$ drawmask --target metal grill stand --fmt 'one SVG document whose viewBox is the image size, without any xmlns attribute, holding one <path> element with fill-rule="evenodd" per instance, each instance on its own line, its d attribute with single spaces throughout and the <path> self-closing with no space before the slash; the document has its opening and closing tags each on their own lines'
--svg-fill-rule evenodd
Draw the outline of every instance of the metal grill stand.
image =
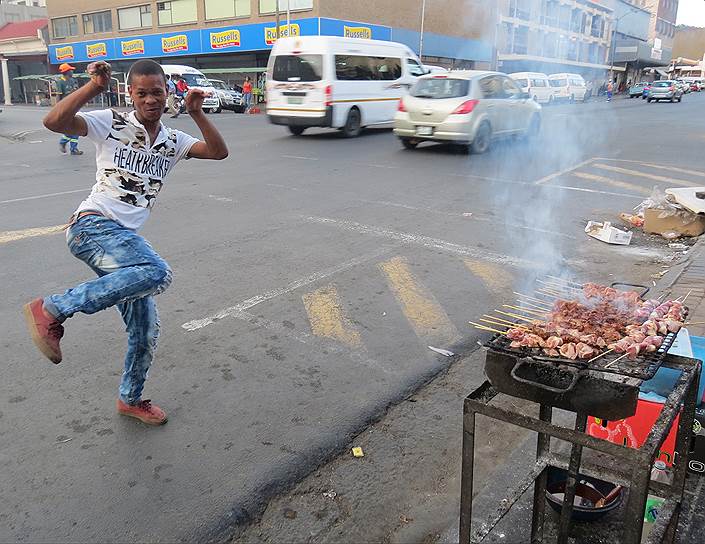
<svg viewBox="0 0 705 544">
<path fill-rule="evenodd" d="M 460 520 L 460 543 L 482 542 L 530 486 L 534 483 L 531 544 L 544 543 L 545 494 L 549 467 L 556 467 L 568 471 L 566 488 L 558 529 L 557 544 L 568 544 L 568 539 L 578 474 L 595 477 L 618 484 L 630 490 L 622 521 L 622 537 L 610 540 L 624 544 L 639 544 L 643 526 L 644 513 L 649 492 L 665 499 L 648 540 L 650 544 L 674 541 L 683 498 L 690 438 L 696 406 L 701 363 L 695 359 L 668 355 L 663 362 L 664 367 L 682 371 L 681 375 L 644 444 L 639 449 L 625 447 L 585 434 L 588 413 L 577 413 L 574 430 L 552 424 L 552 406 L 539 404 L 539 419 L 489 404 L 498 393 L 487 381 L 464 400 Z M 538 432 L 535 466 L 502 502 L 495 512 L 471 533 L 472 511 L 475 425 L 476 413 Z M 680 416 L 677 432 L 672 483 L 668 485 L 650 481 L 651 468 L 679 412 Z M 614 462 L 592 464 L 582 462 L 583 448 L 595 450 Z M 551 450 L 551 437 L 571 444 L 571 455 L 567 456 Z M 592 523 L 591 530 L 597 530 L 598 524 Z"/>
</svg>

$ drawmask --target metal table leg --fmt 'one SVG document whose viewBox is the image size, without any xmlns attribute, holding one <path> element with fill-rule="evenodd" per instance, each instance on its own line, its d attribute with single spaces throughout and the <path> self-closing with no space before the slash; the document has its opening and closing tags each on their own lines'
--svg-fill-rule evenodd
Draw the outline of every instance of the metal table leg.
<svg viewBox="0 0 705 544">
<path fill-rule="evenodd" d="M 461 492 L 460 525 L 459 540 L 460 544 L 469 544 L 470 541 L 472 513 L 473 491 L 474 453 L 474 443 L 476 424 L 476 415 L 474 411 L 465 411 L 463 419 L 462 458 L 461 481 Z"/>
<path fill-rule="evenodd" d="M 531 544 L 539 544 L 543 543 L 545 507 L 546 502 L 545 493 L 547 485 L 548 469 L 544 469 L 536 480 L 534 487 L 531 540 Z M 536 458 L 537 462 L 545 458 L 550 453 L 550 435 L 545 433 L 538 433 Z M 539 410 L 539 419 L 548 423 L 552 422 L 552 410 L 551 406 L 541 404 Z"/>
<path fill-rule="evenodd" d="M 559 524 L 558 544 L 567 544 L 568 540 L 572 514 L 582 455 L 582 446 L 574 443 L 572 447 L 564 497 Z M 575 432 L 584 433 L 587 425 L 587 414 L 578 412 L 576 416 Z"/>
</svg>

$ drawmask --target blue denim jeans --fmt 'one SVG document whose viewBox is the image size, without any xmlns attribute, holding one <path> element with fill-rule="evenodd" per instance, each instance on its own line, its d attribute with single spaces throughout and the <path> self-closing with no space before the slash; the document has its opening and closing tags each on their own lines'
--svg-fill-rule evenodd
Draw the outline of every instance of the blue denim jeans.
<svg viewBox="0 0 705 544">
<path fill-rule="evenodd" d="M 162 292 L 170 285 L 172 274 L 166 262 L 154 251 L 149 242 L 135 232 L 103 216 L 89 215 L 81 218 L 67 230 L 67 240 L 70 251 L 74 256 L 83 261 L 97 274 L 98 278 L 85 282 L 61 294 L 52 295 L 44 299 L 44 308 L 62 322 L 79 312 L 91 314 L 116 305 L 125 323 L 128 336 L 128 346 L 119 393 L 122 400 L 130 404 L 136 404 L 141 398 L 143 387 L 156 349 L 160 326 L 156 307 L 153 296 Z"/>
<path fill-rule="evenodd" d="M 60 139 L 60 145 L 64 145 L 69 142 L 71 152 L 74 152 L 78 150 L 79 137 L 75 135 L 69 135 L 63 134 Z"/>
</svg>

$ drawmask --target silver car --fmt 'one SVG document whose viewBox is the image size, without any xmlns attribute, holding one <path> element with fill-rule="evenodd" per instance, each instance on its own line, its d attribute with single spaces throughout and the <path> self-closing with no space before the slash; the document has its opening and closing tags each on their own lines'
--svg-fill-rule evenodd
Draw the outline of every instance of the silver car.
<svg viewBox="0 0 705 544">
<path fill-rule="evenodd" d="M 682 98 L 683 92 L 676 81 L 668 80 L 662 80 L 653 82 L 647 94 L 647 102 L 664 100 L 681 102 Z"/>
<path fill-rule="evenodd" d="M 502 73 L 485 71 L 452 71 L 445 74 L 431 74 L 420 77 L 407 95 L 400 102 L 394 121 L 394 132 L 400 139 L 405 148 L 412 149 L 423 141 L 447 142 L 462 146 L 463 150 L 483 153 L 487 151 L 494 139 L 518 135 L 534 136 L 539 132 L 541 124 L 541 107 L 526 93 L 522 92 L 514 80 Z"/>
</svg>

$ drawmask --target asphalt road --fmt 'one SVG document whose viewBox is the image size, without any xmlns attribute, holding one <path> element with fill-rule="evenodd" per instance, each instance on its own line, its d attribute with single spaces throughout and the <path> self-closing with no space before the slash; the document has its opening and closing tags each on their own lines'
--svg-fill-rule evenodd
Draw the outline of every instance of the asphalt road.
<svg viewBox="0 0 705 544">
<path fill-rule="evenodd" d="M 705 185 L 703 94 L 687 95 L 681 104 L 648 104 L 635 99 L 546 108 L 542 135 L 536 143 L 502 143 L 483 156 L 465 156 L 445 147 L 429 145 L 405 152 L 388 130 L 373 129 L 354 140 L 343 140 L 334 132 L 314 129 L 297 139 L 258 116 L 223 114 L 212 116 L 230 144 L 230 158 L 223 162 L 185 161 L 167 182 L 144 233 L 174 269 L 173 286 L 158 299 L 163 330 L 160 347 L 145 393 L 168 411 L 171 422 L 158 430 L 115 415 L 114 404 L 126 338 L 117 311 L 72 318 L 63 341 L 64 362 L 56 367 L 43 360 L 29 340 L 21 315 L 21 305 L 33 297 L 61 291 L 92 276 L 89 269 L 68 254 L 60 228 L 93 183 L 93 145 L 84 140 L 82 157 L 59 156 L 56 137 L 40 127 L 41 110 L 9 107 L 0 116 L 0 331 L 0 356 L 4 371 L 0 386 L 0 541 L 51 542 L 100 541 L 172 541 L 220 537 L 259 513 L 265 502 L 344 448 L 351 436 L 448 365 L 449 360 L 428 349 L 430 345 L 466 354 L 480 337 L 466 322 L 512 299 L 511 291 L 533 289 L 533 277 L 547 271 L 586 280 L 648 282 L 677 255 L 665 242 L 637 234 L 629 247 L 607 246 L 584 235 L 586 220 L 613 220 L 649 194 L 653 186 Z M 169 124 L 187 131 L 196 129 L 187 116 Z"/>
</svg>

